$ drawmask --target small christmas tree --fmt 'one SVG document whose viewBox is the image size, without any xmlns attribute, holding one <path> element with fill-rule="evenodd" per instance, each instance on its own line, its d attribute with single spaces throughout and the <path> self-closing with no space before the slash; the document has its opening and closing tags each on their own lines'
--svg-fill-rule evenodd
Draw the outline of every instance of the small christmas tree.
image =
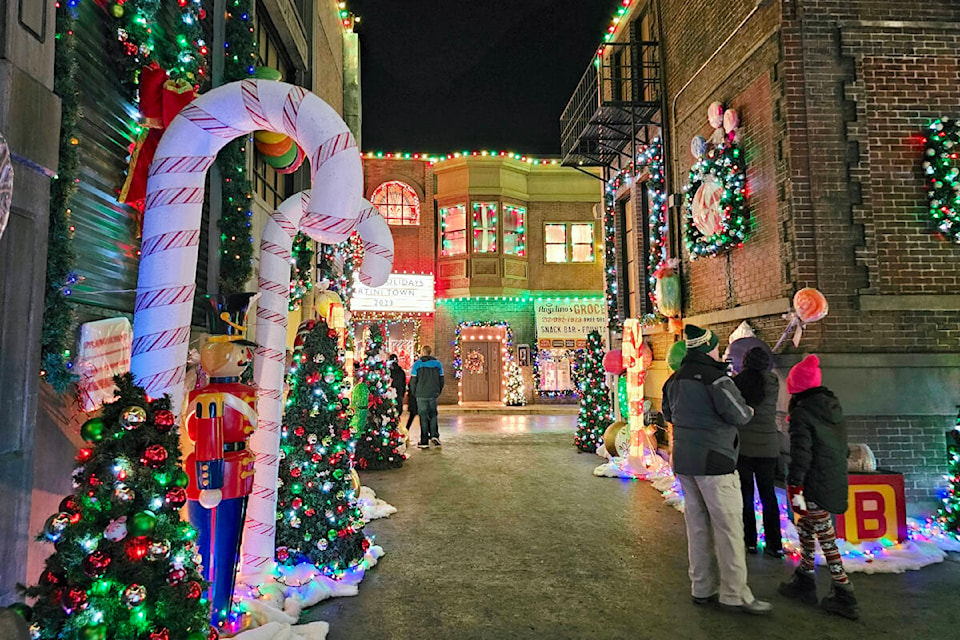
<svg viewBox="0 0 960 640">
<path fill-rule="evenodd" d="M 598 331 L 592 331 L 588 336 L 586 349 L 582 353 L 582 362 L 577 372 L 577 386 L 579 393 L 579 413 L 577 429 L 574 443 L 581 451 L 594 453 L 602 443 L 602 435 L 612 421 L 611 403 L 602 362 L 604 354 L 602 340 Z"/>
<path fill-rule="evenodd" d="M 947 434 L 948 471 L 947 476 L 949 483 L 938 510 L 938 519 L 944 531 L 960 539 L 960 415 L 958 415 L 955 428 Z"/>
<path fill-rule="evenodd" d="M 383 350 L 384 337 L 381 327 L 374 323 L 370 327 L 364 358 L 357 363 L 357 385 L 365 384 L 368 396 L 366 424 L 358 425 L 357 433 L 356 464 L 360 469 L 387 469 L 401 467 L 403 460 L 403 455 L 399 449 L 403 441 L 399 428 L 399 415 L 395 390 L 393 389 Z M 362 407 L 355 407 L 356 410 L 362 411 Z"/>
<path fill-rule="evenodd" d="M 504 402 L 508 406 L 522 406 L 526 404 L 526 400 L 524 394 L 524 387 L 522 371 L 519 365 L 510 353 L 510 359 L 506 367 L 506 373 L 507 377 Z"/>
<path fill-rule="evenodd" d="M 194 541 L 197 532 L 180 518 L 179 511 L 186 501 L 187 474 L 181 469 L 179 431 L 168 397 L 148 402 L 143 389 L 134 385 L 131 374 L 116 378 L 118 400 L 103 407 L 102 417 L 89 420 L 81 427 L 81 435 L 91 445 L 80 449 L 73 475 L 76 493 L 62 500 L 59 512 L 47 519 L 41 539 L 53 542 L 55 551 L 47 560 L 38 585 L 27 589 L 27 596 L 36 597 L 31 631 L 34 638 L 68 640 L 119 638 L 138 640 L 207 640 L 210 629 L 210 605 L 202 596 L 204 586 L 197 566 L 200 561 Z"/>
<path fill-rule="evenodd" d="M 320 319 L 304 337 L 302 348 L 295 353 L 290 373 L 290 391 L 283 420 L 278 490 L 278 516 L 276 538 L 278 563 L 294 565 L 306 560 L 317 566 L 327 575 L 336 576 L 360 562 L 369 545 L 363 533 L 362 513 L 357 504 L 359 487 L 353 483 L 352 456 L 356 442 L 348 426 L 348 404 L 343 393 L 343 355 L 337 345 L 337 335 Z"/>
</svg>

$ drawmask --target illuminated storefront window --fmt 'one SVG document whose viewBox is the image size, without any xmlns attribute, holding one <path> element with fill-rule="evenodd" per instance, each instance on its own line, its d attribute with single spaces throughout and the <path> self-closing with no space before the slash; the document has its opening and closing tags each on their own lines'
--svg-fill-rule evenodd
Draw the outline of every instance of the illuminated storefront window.
<svg viewBox="0 0 960 640">
<path fill-rule="evenodd" d="M 441 221 L 441 256 L 447 256 L 462 255 L 467 253 L 466 232 L 467 227 L 466 220 L 466 205 L 459 204 L 440 209 Z"/>
<path fill-rule="evenodd" d="M 509 255 L 526 256 L 526 232 L 525 228 L 526 216 L 526 208 L 505 204 L 503 208 L 503 227 L 504 231 L 503 246 L 503 253 Z"/>
<path fill-rule="evenodd" d="M 498 206 L 496 202 L 474 202 L 472 206 L 473 212 L 473 253 L 497 253 L 497 214 Z"/>
<path fill-rule="evenodd" d="M 378 186 L 369 199 L 377 208 L 390 225 L 400 226 L 413 225 L 419 225 L 420 220 L 420 201 L 412 187 L 400 181 L 389 181 Z"/>
</svg>

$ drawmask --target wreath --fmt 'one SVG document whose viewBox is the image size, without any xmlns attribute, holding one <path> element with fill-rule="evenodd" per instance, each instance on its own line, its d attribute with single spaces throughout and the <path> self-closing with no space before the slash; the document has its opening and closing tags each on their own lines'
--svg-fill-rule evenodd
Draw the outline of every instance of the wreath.
<svg viewBox="0 0 960 640">
<path fill-rule="evenodd" d="M 685 199 L 686 245 L 692 260 L 704 256 L 715 256 L 722 252 L 742 245 L 749 231 L 750 216 L 746 201 L 746 170 L 742 151 L 738 144 L 738 114 L 732 109 L 725 110 L 720 103 L 712 103 L 708 109 L 708 120 L 715 129 L 710 141 L 696 135 L 691 142 L 691 151 L 696 160 L 690 170 L 688 184 L 684 187 Z"/>
<path fill-rule="evenodd" d="M 464 362 L 464 368 L 469 373 L 477 375 L 483 374 L 484 370 L 485 359 L 482 353 L 478 350 L 473 349 L 467 352 Z"/>
<path fill-rule="evenodd" d="M 939 231 L 956 243 L 960 243 L 960 168 L 956 167 L 960 145 L 960 121 L 943 118 L 932 122 L 927 130 L 925 151 L 922 167 L 930 182 L 928 196 L 930 214 Z"/>
</svg>

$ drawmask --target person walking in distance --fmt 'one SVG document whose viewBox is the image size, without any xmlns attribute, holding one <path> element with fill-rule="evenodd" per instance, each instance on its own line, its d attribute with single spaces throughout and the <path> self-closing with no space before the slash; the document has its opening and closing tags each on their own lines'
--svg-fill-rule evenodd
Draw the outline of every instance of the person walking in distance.
<svg viewBox="0 0 960 640">
<path fill-rule="evenodd" d="M 663 417 L 674 425 L 674 470 L 683 490 L 685 505 L 684 516 L 688 541 L 689 573 L 693 603 L 700 605 L 718 601 L 725 607 L 756 615 L 768 614 L 773 608 L 770 603 L 756 599 L 748 586 L 742 520 L 743 505 L 739 477 L 736 472 L 739 444 L 738 426 L 748 423 L 755 413 L 745 401 L 731 378 L 726 375 L 726 365 L 718 360 L 718 338 L 712 331 L 688 324 L 685 328 L 687 352 L 679 368 L 663 385 Z"/>
<path fill-rule="evenodd" d="M 737 466 L 741 484 L 743 503 L 744 544 L 748 553 L 756 555 L 758 535 L 754 507 L 754 480 L 761 501 L 765 544 L 764 554 L 781 559 L 783 555 L 778 504 L 775 491 L 775 481 L 780 448 L 779 435 L 776 424 L 776 410 L 779 391 L 779 379 L 770 369 L 772 362 L 769 354 L 762 347 L 755 347 L 745 354 L 741 372 L 734 378 L 734 382 L 744 399 L 754 409 L 754 417 L 746 424 L 739 427 L 740 448 Z"/>
<path fill-rule="evenodd" d="M 417 446 L 422 449 L 428 448 L 430 444 L 440 447 L 441 443 L 439 438 L 437 409 L 438 405 L 438 398 L 444 387 L 444 374 L 442 364 L 432 356 L 432 348 L 424 345 L 421 350 L 421 358 L 416 361 L 412 368 L 410 382 L 410 395 L 415 396 L 420 422 L 420 440 Z"/>
<path fill-rule="evenodd" d="M 388 366 L 391 379 L 391 385 L 395 392 L 398 415 L 399 417 L 403 411 L 404 397 L 406 393 L 407 383 L 406 373 L 400 365 L 396 354 L 390 354 L 388 357 Z M 407 445 L 409 445 L 409 423 L 403 433 Z"/>
<path fill-rule="evenodd" d="M 790 461 L 787 477 L 788 493 L 793 510 L 799 517 L 797 528 L 801 544 L 801 561 L 790 580 L 781 584 L 778 590 L 782 595 L 813 605 L 817 604 L 816 584 L 814 576 L 816 544 L 819 540 L 833 583 L 830 595 L 822 600 L 821 607 L 828 612 L 852 619 L 859 618 L 859 609 L 852 585 L 843 567 L 831 514 L 842 514 L 848 509 L 847 430 L 844 415 L 838 399 L 830 390 L 820 385 L 822 376 L 817 355 L 809 355 L 791 369 L 786 382 L 788 392 L 792 394 L 789 405 Z"/>
</svg>

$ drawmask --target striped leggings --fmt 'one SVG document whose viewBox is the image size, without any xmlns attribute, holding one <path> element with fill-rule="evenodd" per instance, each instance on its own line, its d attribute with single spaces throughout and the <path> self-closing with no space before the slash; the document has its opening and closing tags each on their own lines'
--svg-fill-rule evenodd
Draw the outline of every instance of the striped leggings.
<svg viewBox="0 0 960 640">
<path fill-rule="evenodd" d="M 840 553 L 836 543 L 836 534 L 830 513 L 824 510 L 816 508 L 814 504 L 808 503 L 808 509 L 805 515 L 800 516 L 797 526 L 801 547 L 801 568 L 806 571 L 813 572 L 815 567 L 815 559 L 816 543 L 818 539 L 828 565 L 832 580 L 840 584 L 847 584 L 849 580 L 843 566 Z"/>
</svg>

